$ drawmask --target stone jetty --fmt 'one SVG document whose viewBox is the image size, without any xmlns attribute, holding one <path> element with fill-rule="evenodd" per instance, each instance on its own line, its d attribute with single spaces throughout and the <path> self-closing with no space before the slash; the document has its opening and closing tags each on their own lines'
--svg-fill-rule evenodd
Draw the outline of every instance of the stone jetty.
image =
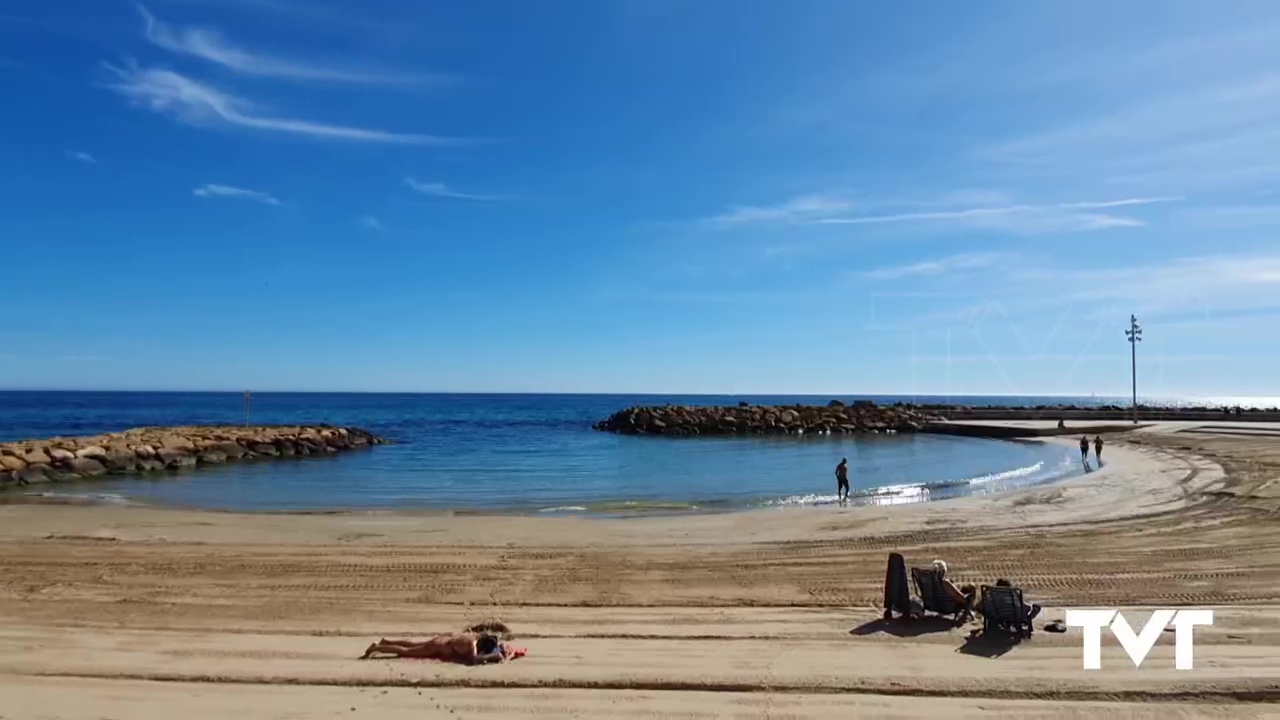
<svg viewBox="0 0 1280 720">
<path fill-rule="evenodd" d="M 89 437 L 63 438 L 0 443 L 0 488 L 49 482 L 172 470 L 250 460 L 332 454 L 384 444 L 384 440 L 363 429 L 319 425 L 315 426 L 221 426 L 141 428 Z"/>
<path fill-rule="evenodd" d="M 638 406 L 621 410 L 593 426 L 596 430 L 631 435 L 647 434 L 677 436 L 722 435 L 781 435 L 919 432 L 928 423 L 939 418 L 934 414 L 921 412 L 903 405 L 880 406 L 868 401 L 857 401 L 847 405 L 837 399 L 824 406 L 801 405 L 765 406 L 742 403 L 736 406 Z"/>
</svg>

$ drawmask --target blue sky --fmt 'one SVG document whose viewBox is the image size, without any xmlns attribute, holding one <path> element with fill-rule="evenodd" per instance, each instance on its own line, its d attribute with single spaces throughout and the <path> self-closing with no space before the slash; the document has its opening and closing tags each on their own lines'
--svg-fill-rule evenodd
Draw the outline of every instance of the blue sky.
<svg viewBox="0 0 1280 720">
<path fill-rule="evenodd" d="M 0 10 L 0 129 L 0 246 L 3 274 L 0 387 L 35 388 L 784 393 L 1125 394 L 1130 384 L 1126 321 L 1135 312 L 1144 326 L 1139 390 L 1149 394 L 1274 395 L 1280 321 L 1280 8 L 1273 2 L 914 3 L 669 1 L 408 3 L 385 0 L 59 0 L 5 3 Z"/>
</svg>

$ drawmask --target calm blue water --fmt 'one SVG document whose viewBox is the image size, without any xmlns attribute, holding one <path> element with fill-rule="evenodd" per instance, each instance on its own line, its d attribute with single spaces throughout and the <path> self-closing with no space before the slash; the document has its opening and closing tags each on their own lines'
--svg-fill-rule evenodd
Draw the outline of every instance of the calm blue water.
<svg viewBox="0 0 1280 720">
<path fill-rule="evenodd" d="M 866 495 L 864 502 L 889 503 L 941 498 L 1049 481 L 1076 471 L 1079 462 L 1066 447 L 925 435 L 782 438 L 686 438 L 622 437 L 590 430 L 590 424 L 621 408 L 636 404 L 825 403 L 830 397 L 795 396 L 458 395 L 261 393 L 253 396 L 251 421 L 264 424 L 324 423 L 358 425 L 397 442 L 393 445 L 333 457 L 233 465 L 143 479 L 104 480 L 44 487 L 41 491 L 117 495 L 145 502 L 214 509 L 272 511 L 352 508 L 449 509 L 566 513 L 589 512 L 624 514 L 649 510 L 726 510 L 775 505 L 824 504 L 834 501 L 833 465 L 848 456 L 853 487 Z M 95 434 L 138 426 L 241 423 L 245 420 L 242 393 L 0 392 L 0 440 Z M 1121 402 L 1113 398 L 955 397 L 935 400 L 972 405 Z M 857 396 L 887 403 L 921 398 Z"/>
</svg>

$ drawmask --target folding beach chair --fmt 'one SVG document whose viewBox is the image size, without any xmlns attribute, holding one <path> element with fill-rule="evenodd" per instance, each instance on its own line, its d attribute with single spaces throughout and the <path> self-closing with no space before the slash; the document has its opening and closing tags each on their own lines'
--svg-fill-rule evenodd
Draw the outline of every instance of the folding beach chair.
<svg viewBox="0 0 1280 720">
<path fill-rule="evenodd" d="M 889 553 L 884 586 L 884 620 L 891 620 L 895 611 L 904 619 L 909 619 L 912 613 L 909 581 L 904 557 L 899 553 Z"/>
<path fill-rule="evenodd" d="M 972 597 L 968 603 L 963 604 L 956 602 L 943 586 L 942 579 L 934 568 L 913 567 L 910 572 L 917 590 L 918 596 L 924 609 L 929 612 L 951 617 L 957 624 L 965 622 L 972 618 Z"/>
<path fill-rule="evenodd" d="M 1029 614 L 1029 607 L 1024 601 L 1023 592 L 1020 588 L 1003 586 L 984 586 L 980 589 L 982 598 L 980 610 L 984 620 L 983 633 L 989 633 L 994 629 L 1028 638 L 1033 634 L 1033 624 Z"/>
</svg>

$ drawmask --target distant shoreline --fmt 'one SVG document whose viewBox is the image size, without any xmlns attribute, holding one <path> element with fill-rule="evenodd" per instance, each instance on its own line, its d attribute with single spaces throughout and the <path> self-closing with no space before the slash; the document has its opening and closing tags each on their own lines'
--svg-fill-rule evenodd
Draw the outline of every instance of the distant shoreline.
<svg viewBox="0 0 1280 720">
<path fill-rule="evenodd" d="M 862 399 L 868 399 L 884 404 L 899 402 L 923 407 L 972 405 L 1001 406 L 996 401 L 1007 400 L 1005 407 L 1025 407 L 1032 405 L 1095 407 L 1099 405 L 1117 405 L 1127 409 L 1131 403 L 1129 394 L 1013 393 L 900 393 L 894 392 L 752 393 L 682 392 L 603 392 L 420 390 L 277 390 L 247 388 L 256 396 L 297 396 L 301 395 L 344 396 L 514 397 L 580 398 L 587 397 L 616 398 L 728 398 L 749 400 L 804 399 L 816 402 L 839 399 L 847 403 Z M 1250 395 L 1228 396 L 1187 394 L 1181 395 L 1139 396 L 1139 407 L 1171 407 L 1217 409 L 1223 406 L 1259 407 L 1280 409 L 1280 395 Z M 0 388 L 0 394 L 30 395 L 39 394 L 165 395 L 243 395 L 246 389 L 99 389 L 58 388 Z"/>
</svg>

